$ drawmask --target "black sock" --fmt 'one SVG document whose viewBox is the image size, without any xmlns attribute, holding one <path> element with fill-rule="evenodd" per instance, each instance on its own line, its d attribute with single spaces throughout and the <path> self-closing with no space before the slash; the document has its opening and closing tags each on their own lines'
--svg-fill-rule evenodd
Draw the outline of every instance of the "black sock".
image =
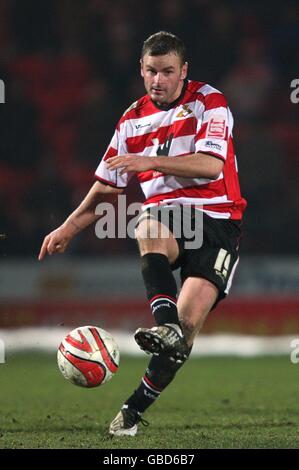
<svg viewBox="0 0 299 470">
<path fill-rule="evenodd" d="M 171 382 L 174 378 L 178 370 L 182 367 L 183 363 L 175 363 L 169 359 L 168 355 L 164 354 L 165 355 L 153 356 L 139 386 L 125 403 L 131 408 L 135 409 L 141 413 L 143 413 L 149 406 L 153 404 L 156 399 L 159 398 L 160 394 Z"/>
<path fill-rule="evenodd" d="M 162 325 L 166 323 L 179 324 L 178 313 L 176 303 L 177 287 L 167 256 L 159 253 L 149 253 L 141 257 L 142 265 L 142 273 L 147 294 L 153 314 L 155 318 L 157 325 Z"/>
</svg>

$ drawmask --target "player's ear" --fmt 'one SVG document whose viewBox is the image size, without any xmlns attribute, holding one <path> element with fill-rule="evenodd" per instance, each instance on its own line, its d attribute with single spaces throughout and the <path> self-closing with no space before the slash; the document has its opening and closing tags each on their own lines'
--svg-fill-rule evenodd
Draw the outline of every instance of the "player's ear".
<svg viewBox="0 0 299 470">
<path fill-rule="evenodd" d="M 188 62 L 185 62 L 183 66 L 182 65 L 181 75 L 181 79 L 185 79 L 187 77 L 188 67 Z"/>
<path fill-rule="evenodd" d="M 143 59 L 140 59 L 140 72 L 142 77 L 144 77 L 143 68 Z"/>
</svg>

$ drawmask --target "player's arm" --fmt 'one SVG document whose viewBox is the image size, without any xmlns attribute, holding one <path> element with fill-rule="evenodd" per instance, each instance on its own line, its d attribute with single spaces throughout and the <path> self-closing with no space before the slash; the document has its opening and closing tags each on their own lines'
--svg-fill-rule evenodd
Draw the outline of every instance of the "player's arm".
<svg viewBox="0 0 299 470">
<path fill-rule="evenodd" d="M 170 157 L 169 156 L 147 157 L 127 154 L 122 156 L 107 158 L 107 165 L 109 170 L 114 170 L 121 167 L 120 175 L 131 171 L 140 172 L 152 170 L 160 172 L 169 175 L 188 178 L 205 178 L 215 180 L 218 178 L 223 168 L 224 162 L 221 158 L 202 152 L 198 152 L 190 155 Z"/>
<path fill-rule="evenodd" d="M 180 177 L 201 178 L 205 178 L 213 180 L 217 179 L 222 171 L 224 163 L 222 159 L 203 153 L 196 153 L 191 155 L 172 157 L 154 157 L 154 162 L 155 170 L 166 174 Z"/>
<path fill-rule="evenodd" d="M 96 181 L 86 196 L 81 203 L 70 216 L 66 219 L 64 223 L 45 237 L 40 251 L 38 259 L 42 260 L 47 252 L 50 256 L 55 253 L 63 253 L 66 249 L 71 239 L 78 233 L 97 220 L 100 216 L 95 214 L 95 210 L 98 204 L 102 202 L 109 202 L 113 203 L 116 199 L 118 194 L 122 193 L 123 189 L 111 187 L 100 182 Z"/>
</svg>

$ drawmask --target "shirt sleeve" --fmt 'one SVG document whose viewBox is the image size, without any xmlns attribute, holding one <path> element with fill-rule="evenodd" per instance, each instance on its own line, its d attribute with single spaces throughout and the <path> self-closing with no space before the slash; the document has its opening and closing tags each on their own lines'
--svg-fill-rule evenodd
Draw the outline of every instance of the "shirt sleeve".
<svg viewBox="0 0 299 470">
<path fill-rule="evenodd" d="M 133 173 L 125 173 L 121 175 L 119 173 L 121 168 L 114 170 L 109 170 L 107 167 L 106 160 L 111 157 L 127 154 L 128 152 L 127 147 L 124 136 L 122 134 L 124 124 L 117 127 L 110 143 L 102 159 L 95 172 L 95 178 L 104 183 L 117 188 L 125 188 L 127 185 Z"/>
<path fill-rule="evenodd" d="M 199 152 L 211 154 L 225 161 L 227 156 L 229 132 L 229 114 L 226 100 L 222 93 L 218 92 L 212 92 L 205 96 L 204 111 L 198 120 L 197 131 L 195 139 L 195 146 L 196 152 Z"/>
</svg>

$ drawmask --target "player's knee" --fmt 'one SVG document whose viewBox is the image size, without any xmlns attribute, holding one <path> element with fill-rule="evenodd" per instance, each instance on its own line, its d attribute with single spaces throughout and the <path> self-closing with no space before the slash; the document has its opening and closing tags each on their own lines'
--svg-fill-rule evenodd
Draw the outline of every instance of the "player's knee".
<svg viewBox="0 0 299 470">
<path fill-rule="evenodd" d="M 167 238 L 162 236 L 161 228 L 156 221 L 148 220 L 144 220 L 135 230 L 135 236 L 137 240 L 141 254 L 143 255 L 149 252 L 159 252 L 167 255 L 168 251 L 167 244 Z"/>
<path fill-rule="evenodd" d="M 138 225 L 135 230 L 135 235 L 138 242 L 140 241 L 149 243 L 158 239 L 162 238 L 161 225 L 156 220 L 146 219 L 141 221 Z"/>
<path fill-rule="evenodd" d="M 171 264 L 175 262 L 179 254 L 179 250 L 178 245 L 176 241 L 169 230 L 161 224 L 154 220 L 147 220 L 139 224 L 135 230 L 135 236 L 137 240 L 141 257 L 148 253 L 158 253 L 163 254 L 168 257 L 168 259 Z"/>
</svg>

